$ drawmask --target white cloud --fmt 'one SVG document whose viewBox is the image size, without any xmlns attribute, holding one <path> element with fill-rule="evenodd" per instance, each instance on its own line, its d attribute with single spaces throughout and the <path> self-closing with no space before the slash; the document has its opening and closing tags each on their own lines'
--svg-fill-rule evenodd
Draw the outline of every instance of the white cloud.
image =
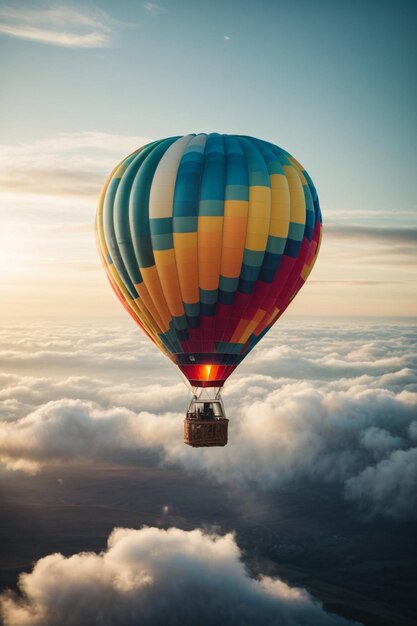
<svg viewBox="0 0 417 626">
<path fill-rule="evenodd" d="M 133 379 L 137 380 L 137 392 L 141 394 L 146 386 L 160 383 L 166 387 L 166 381 L 176 384 L 180 379 L 173 365 L 167 360 L 147 337 L 129 319 L 126 324 L 115 323 L 108 327 L 97 322 L 93 325 L 80 323 L 74 319 L 73 323 L 61 326 L 51 320 L 47 325 L 32 323 L 27 327 L 23 322 L 11 332 L 6 328 L 0 330 L 0 371 L 31 375 L 34 371 L 47 376 L 52 369 L 59 370 L 63 379 L 69 378 L 78 379 L 84 375 L 98 379 L 104 375 L 111 375 L 113 382 Z"/>
<path fill-rule="evenodd" d="M 0 9 L 0 33 L 10 36 L 46 44 L 75 48 L 96 48 L 109 46 L 111 42 L 110 35 L 115 22 L 103 11 L 98 9 L 80 10 L 73 8 L 58 5 L 45 8 L 14 8 L 5 6 Z"/>
<path fill-rule="evenodd" d="M 259 488 L 268 489 L 291 484 L 301 478 L 306 481 L 331 482 L 340 487 L 340 493 L 367 512 L 405 518 L 414 516 L 416 509 L 411 476 L 417 477 L 415 465 L 410 462 L 400 495 L 395 486 L 401 478 L 404 459 L 411 459 L 417 436 L 415 421 L 417 398 L 415 331 L 405 327 L 378 325 L 353 329 L 311 327 L 300 330 L 299 324 L 291 323 L 265 337 L 265 346 L 240 368 L 241 373 L 230 380 L 224 394 L 230 425 L 229 444 L 225 449 L 192 450 L 182 444 L 182 427 L 187 395 L 185 388 L 153 346 L 133 327 L 49 327 L 13 335 L 6 329 L 0 335 L 0 347 L 9 357 L 3 364 L 16 371 L 0 378 L 1 421 L 0 426 L 0 455 L 8 468 L 38 471 L 46 464 L 117 459 L 123 464 L 123 450 L 154 452 L 162 462 L 177 464 L 188 470 L 204 472 L 216 480 L 236 485 L 257 484 Z M 20 369 L 31 371 L 34 366 L 44 368 L 44 376 L 21 375 Z M 392 488 L 380 489 L 381 476 L 392 473 Z M 375 490 L 362 487 L 366 483 L 375 483 Z M 76 370 L 78 377 L 63 373 Z M 273 347 L 279 336 L 280 349 Z M 10 357 L 12 344 L 15 354 Z"/>
<path fill-rule="evenodd" d="M 226 449 L 194 451 L 182 445 L 182 413 L 170 411 L 159 413 L 143 410 L 137 413 L 124 407 L 111 407 L 113 399 L 126 397 L 126 404 L 135 405 L 137 398 L 133 385 L 114 386 L 113 391 L 93 381 L 83 381 L 84 395 L 99 398 L 107 397 L 108 408 L 88 400 L 64 399 L 47 402 L 24 417 L 3 422 L 0 427 L 0 456 L 8 469 L 38 471 L 44 464 L 103 459 L 109 454 L 116 455 L 123 463 L 123 450 L 154 450 L 167 462 L 178 463 L 186 468 L 205 472 L 218 480 L 241 486 L 248 482 L 265 489 L 287 484 L 299 479 L 341 483 L 341 487 L 348 486 L 364 473 L 369 479 L 379 480 L 379 463 L 403 447 L 408 450 L 412 444 L 407 434 L 417 406 L 416 395 L 405 392 L 394 394 L 385 390 L 367 390 L 365 386 L 354 391 L 316 389 L 311 383 L 286 383 L 280 389 L 270 390 L 261 379 L 240 381 L 246 392 L 239 402 L 231 395 L 227 410 L 231 417 L 230 442 Z M 384 491 L 375 507 L 376 500 L 368 488 L 353 494 L 351 487 L 346 490 L 349 499 L 360 500 L 376 512 L 396 515 L 397 502 L 394 489 Z M 171 389 L 142 390 L 142 403 L 179 404 L 183 386 L 177 386 L 177 399 L 173 401 Z M 403 484 L 404 497 L 397 515 L 406 517 L 414 514 L 413 484 L 410 480 Z M 15 396 L 28 394 L 25 385 L 16 387 Z M 61 391 L 69 393 L 71 381 L 61 384 Z M 51 394 L 59 394 L 59 388 L 51 384 Z M 74 385 L 73 393 L 78 396 L 81 385 Z M 415 475 L 415 468 L 411 464 L 409 472 Z M 391 464 L 384 471 L 390 472 Z M 397 465 L 392 469 L 398 473 Z"/>
<path fill-rule="evenodd" d="M 31 572 L 20 576 L 19 593 L 7 592 L 0 597 L 1 609 L 6 626 L 101 626 L 108 623 L 114 626 L 152 626 L 156 624 L 171 626 L 199 624 L 204 626 L 220 622 L 225 626 L 261 624 L 267 626 L 279 624 L 283 626 L 334 626 L 353 623 L 328 612 L 303 589 L 291 587 L 280 579 L 262 575 L 256 579 L 250 577 L 242 562 L 240 550 L 231 534 L 223 536 L 205 533 L 198 529 L 187 532 L 174 527 L 167 530 L 145 527 L 139 530 L 115 528 L 109 537 L 107 550 L 101 553 L 80 553 L 67 558 L 60 554 L 52 554 L 38 561 Z"/>
<path fill-rule="evenodd" d="M 229 41 L 231 38 L 230 36 L 226 35 L 224 35 L 224 39 L 225 41 Z"/>
<path fill-rule="evenodd" d="M 104 410 L 92 403 L 79 400 L 62 399 L 44 404 L 24 418 L 14 421 L 0 423 L 0 458 L 8 468 L 13 470 L 26 469 L 29 473 L 34 472 L 43 464 L 50 462 L 64 463 L 71 460 L 92 459 L 114 448 L 133 449 L 138 446 L 138 442 L 141 438 L 136 431 L 137 416 L 132 412 L 123 408 Z"/>
<path fill-rule="evenodd" d="M 107 38 L 104 34 L 95 32 L 84 35 L 66 32 L 54 32 L 49 30 L 26 26 L 19 27 L 0 23 L 0 33 L 10 36 L 29 40 L 41 43 L 67 47 L 88 48 L 94 48 L 107 46 L 108 42 Z"/>
</svg>

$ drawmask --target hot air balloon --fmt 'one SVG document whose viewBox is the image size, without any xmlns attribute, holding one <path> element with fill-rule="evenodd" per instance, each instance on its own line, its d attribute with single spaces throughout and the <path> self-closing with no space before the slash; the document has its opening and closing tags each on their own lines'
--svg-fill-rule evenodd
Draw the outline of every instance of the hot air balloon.
<svg viewBox="0 0 417 626">
<path fill-rule="evenodd" d="M 288 152 L 269 142 L 247 136 L 210 133 L 171 137 L 155 141 L 140 148 L 121 161 L 110 174 L 101 194 L 96 220 L 96 232 L 99 252 L 112 288 L 132 318 L 156 345 L 179 369 L 192 386 L 193 396 L 184 423 L 184 442 L 195 447 L 226 445 L 228 425 L 220 393 L 225 381 L 280 317 L 306 281 L 318 255 L 322 226 L 318 196 L 311 179 L 304 169 Z"/>
</svg>

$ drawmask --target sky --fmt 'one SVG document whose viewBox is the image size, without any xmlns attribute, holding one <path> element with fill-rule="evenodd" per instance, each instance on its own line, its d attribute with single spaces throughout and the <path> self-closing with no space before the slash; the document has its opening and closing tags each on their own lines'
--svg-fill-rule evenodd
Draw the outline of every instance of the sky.
<svg viewBox="0 0 417 626">
<path fill-rule="evenodd" d="M 0 122 L 1 195 L 0 276 L 3 305 L 1 316 L 120 316 L 124 315 L 108 287 L 97 257 L 92 230 L 99 192 L 114 164 L 137 147 L 153 139 L 192 132 L 242 133 L 269 140 L 293 153 L 313 178 L 321 201 L 325 229 L 320 258 L 309 281 L 292 306 L 287 315 L 374 316 L 415 316 L 417 289 L 414 247 L 417 237 L 415 189 L 416 131 L 415 40 L 414 36 L 415 6 L 414 2 L 291 2 L 190 2 L 143 3 L 126 1 L 111 3 L 0 2 L 0 69 L 3 88 Z"/>
<path fill-rule="evenodd" d="M 8 626 L 118 626 L 166 624 L 170 626 L 217 623 L 220 611 L 224 625 L 343 626 L 408 626 L 416 609 L 410 583 L 415 538 L 417 462 L 417 286 L 415 245 L 417 241 L 416 164 L 415 2 L 278 0 L 66 2 L 0 1 L 0 220 L 0 558 L 0 591 L 0 619 Z M 227 447 L 196 450 L 182 444 L 182 423 L 190 395 L 176 369 L 135 326 L 111 291 L 97 255 L 93 227 L 99 193 L 114 165 L 133 150 L 154 139 L 191 132 L 212 132 L 248 134 L 275 143 L 292 153 L 309 172 L 317 188 L 323 212 L 324 236 L 320 254 L 311 276 L 287 312 L 228 380 L 223 396 L 230 423 Z"/>
</svg>

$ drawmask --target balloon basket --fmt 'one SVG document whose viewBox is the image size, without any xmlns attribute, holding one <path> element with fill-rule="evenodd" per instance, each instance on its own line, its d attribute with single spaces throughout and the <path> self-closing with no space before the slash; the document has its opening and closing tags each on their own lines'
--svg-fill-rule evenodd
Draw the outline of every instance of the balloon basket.
<svg viewBox="0 0 417 626">
<path fill-rule="evenodd" d="M 184 443 L 192 447 L 208 447 L 223 446 L 227 445 L 228 439 L 228 425 L 229 421 L 225 416 L 223 403 L 220 396 L 220 392 L 217 388 L 213 398 L 207 389 L 194 390 L 194 395 L 186 414 L 184 422 Z"/>
<path fill-rule="evenodd" d="M 221 418 L 213 420 L 204 420 L 191 418 L 187 416 L 184 421 L 184 444 L 194 447 L 206 447 L 223 446 L 227 445 L 228 439 L 228 424 L 229 420 L 225 418 Z"/>
</svg>

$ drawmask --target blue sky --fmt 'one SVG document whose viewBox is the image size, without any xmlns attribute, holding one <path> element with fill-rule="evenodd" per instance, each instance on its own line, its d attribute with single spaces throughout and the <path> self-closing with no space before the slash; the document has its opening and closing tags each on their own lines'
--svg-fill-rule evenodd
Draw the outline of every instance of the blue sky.
<svg viewBox="0 0 417 626">
<path fill-rule="evenodd" d="M 0 49 L 3 92 L 0 121 L 4 160 L 22 179 L 31 171 L 33 189 L 27 184 L 19 205 L 16 175 L 8 176 L 10 194 L 0 209 L 9 214 L 11 206 L 27 210 L 35 195 L 42 208 L 32 209 L 31 220 L 52 206 L 44 221 L 67 222 L 69 213 L 53 213 L 53 174 L 63 168 L 70 177 L 65 144 L 85 132 L 91 138 L 99 136 L 95 150 L 98 166 L 89 204 L 72 201 L 71 215 L 77 212 L 80 223 L 92 222 L 96 197 L 110 167 L 141 141 L 190 132 L 244 133 L 267 139 L 289 150 L 305 166 L 318 188 L 326 224 L 336 230 L 327 241 L 348 258 L 353 236 L 342 232 L 343 226 L 394 230 L 394 236 L 381 248 L 381 236 L 360 238 L 364 252 L 382 260 L 382 267 L 341 268 L 334 276 L 334 259 L 326 262 L 326 240 L 312 280 L 377 280 L 412 285 L 410 254 L 404 259 L 404 246 L 416 242 L 415 119 L 416 102 L 414 29 L 416 10 L 414 2 L 348 2 L 215 1 L 208 3 L 199 0 L 156 3 L 123 0 L 117 3 L 23 2 L 0 3 Z M 339 314 L 401 314 L 400 308 L 381 304 L 358 311 L 330 305 Z M 73 171 L 73 190 L 81 189 L 90 170 L 83 171 L 85 141 L 78 146 L 78 168 Z M 406 287 L 399 295 L 396 291 L 389 300 L 404 301 L 403 314 L 415 314 Z M 56 142 L 53 155 L 45 167 L 45 141 Z M 11 233 L 21 231 L 14 211 Z M 401 245 L 401 259 L 389 257 Z M 27 251 L 31 246 L 22 241 L 17 246 Z M 43 183 L 44 202 L 38 189 L 40 179 Z M 103 158 L 110 144 L 113 153 Z M 363 297 L 349 292 L 348 299 Z"/>
</svg>

